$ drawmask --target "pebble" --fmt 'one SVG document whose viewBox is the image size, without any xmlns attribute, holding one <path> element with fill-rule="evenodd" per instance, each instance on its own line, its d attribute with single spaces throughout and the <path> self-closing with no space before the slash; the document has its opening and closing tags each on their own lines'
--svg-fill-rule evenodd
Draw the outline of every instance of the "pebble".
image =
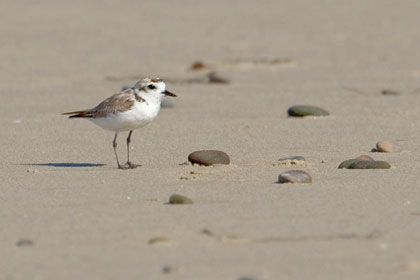
<svg viewBox="0 0 420 280">
<path fill-rule="evenodd" d="M 223 164 L 227 165 L 230 163 L 230 159 L 228 155 L 225 152 L 216 150 L 204 150 L 200 151 L 196 151 L 188 155 L 188 161 L 194 164 L 199 164 L 203 165 L 208 166 L 215 164 Z"/>
<path fill-rule="evenodd" d="M 400 95 L 400 92 L 393 90 L 392 90 L 385 89 L 381 91 L 381 94 L 384 95 L 394 95 L 392 96 Z"/>
<path fill-rule="evenodd" d="M 362 161 L 358 160 L 360 161 L 355 162 L 348 167 L 348 169 L 387 169 L 391 168 L 391 166 L 388 162 L 384 161 Z"/>
<path fill-rule="evenodd" d="M 174 194 L 170 196 L 169 200 L 169 204 L 193 204 L 193 201 L 189 198 L 185 196 L 177 194 Z"/>
<path fill-rule="evenodd" d="M 17 241 L 16 246 L 21 247 L 29 247 L 34 245 L 34 242 L 30 239 L 21 239 Z"/>
<path fill-rule="evenodd" d="M 296 117 L 315 116 L 328 116 L 329 112 L 321 108 L 315 106 L 305 105 L 295 105 L 297 106 L 293 106 L 288 109 L 288 115 L 291 116 Z"/>
<path fill-rule="evenodd" d="M 290 170 L 279 175 L 278 179 L 278 183 L 311 183 L 312 181 L 312 179 L 310 175 L 306 172 L 301 170 Z"/>
<path fill-rule="evenodd" d="M 375 160 L 371 157 L 367 155 L 362 155 L 357 158 L 346 160 L 341 163 L 338 167 L 339 169 L 348 168 L 354 163 L 360 161 L 373 161 Z"/>
<path fill-rule="evenodd" d="M 196 70 L 201 70 L 205 68 L 206 68 L 206 66 L 203 62 L 199 61 L 197 61 L 193 63 L 192 64 L 189 68 L 191 70 L 198 71 Z"/>
<path fill-rule="evenodd" d="M 229 80 L 220 76 L 218 73 L 214 72 L 210 72 L 207 76 L 209 83 L 227 84 L 229 83 Z"/>
<path fill-rule="evenodd" d="M 383 140 L 376 143 L 376 150 L 379 152 L 393 153 L 394 152 L 401 152 L 401 148 L 390 141 L 388 140 Z"/>
<path fill-rule="evenodd" d="M 169 266 L 165 266 L 162 268 L 162 272 L 166 274 L 170 274 L 176 272 L 178 269 L 175 267 Z"/>
<path fill-rule="evenodd" d="M 151 238 L 148 242 L 148 244 L 152 245 L 160 243 L 169 243 L 169 240 L 165 237 L 153 237 L 155 238 Z"/>
</svg>

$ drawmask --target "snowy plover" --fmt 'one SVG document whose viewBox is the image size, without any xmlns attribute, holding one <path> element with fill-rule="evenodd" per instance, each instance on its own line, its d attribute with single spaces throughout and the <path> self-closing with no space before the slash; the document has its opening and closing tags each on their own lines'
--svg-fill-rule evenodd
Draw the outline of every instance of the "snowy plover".
<svg viewBox="0 0 420 280">
<path fill-rule="evenodd" d="M 134 87 L 127 89 L 108 98 L 92 109 L 86 110 L 63 113 L 63 115 L 72 115 L 68 118 L 87 118 L 99 126 L 106 130 L 115 131 L 115 136 L 113 142 L 114 151 L 119 169 L 132 169 L 138 166 L 130 162 L 129 153 L 129 147 L 132 133 L 134 129 L 140 128 L 148 124 L 157 116 L 160 109 L 161 102 L 164 95 L 176 97 L 176 95 L 166 90 L 166 85 L 160 78 L 146 78 L 137 82 Z M 117 136 L 120 131 L 129 131 L 127 139 L 127 164 L 120 165 L 117 152 Z"/>
</svg>

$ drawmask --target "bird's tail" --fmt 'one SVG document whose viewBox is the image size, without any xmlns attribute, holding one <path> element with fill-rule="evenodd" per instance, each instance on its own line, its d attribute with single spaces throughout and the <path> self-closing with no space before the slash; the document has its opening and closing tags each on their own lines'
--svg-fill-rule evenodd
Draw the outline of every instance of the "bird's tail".
<svg viewBox="0 0 420 280">
<path fill-rule="evenodd" d="M 72 115 L 68 117 L 70 118 L 91 118 L 93 117 L 91 112 L 89 111 L 91 110 L 83 110 L 81 111 L 77 111 L 62 113 L 62 115 Z"/>
</svg>

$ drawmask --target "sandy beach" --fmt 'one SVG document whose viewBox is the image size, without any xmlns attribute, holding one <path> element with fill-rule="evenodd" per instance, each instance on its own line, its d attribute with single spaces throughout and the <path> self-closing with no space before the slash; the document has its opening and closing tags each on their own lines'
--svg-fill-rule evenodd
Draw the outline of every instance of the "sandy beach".
<svg viewBox="0 0 420 280">
<path fill-rule="evenodd" d="M 419 190 L 420 128 L 420 2 L 383 0 L 357 1 L 103 1 L 0 1 L 0 96 L 1 148 L 0 177 L 0 279 L 223 279 L 246 280 L 281 279 L 381 279 L 420 279 L 420 195 Z M 70 120 L 60 113 L 90 108 L 144 76 L 157 76 L 167 80 L 167 89 L 177 94 L 177 98 L 167 99 L 156 120 L 133 133 L 131 159 L 142 166 L 133 170 L 117 170 L 112 147 L 113 132 L 105 131 L 86 120 Z M 185 164 L 191 152 L 210 149 L 221 150 L 229 155 L 232 164 L 208 166 Z M 340 163 L 363 154 L 390 163 L 391 169 L 354 170 L 337 168 Z M 297 118 L 287 116 L 288 107 L 300 104 L 318 106 L 328 111 L 330 116 Z M 277 184 L 279 174 L 292 169 L 304 170 L 312 176 L 312 184 Z M 400 153 L 371 152 L 377 142 L 387 138 L 403 149 Z M 168 205 L 168 198 L 177 192 L 194 200 L 193 205 Z M 279 158 L 301 156 L 307 160 L 301 165 L 281 164 Z M 208 76 L 213 71 L 228 83 L 209 83 Z M 125 158 L 125 134 L 121 133 L 118 149 L 121 157 Z M 194 62 L 203 62 L 204 69 L 189 69 Z M 396 91 L 395 95 L 380 94 L 384 90 Z"/>
</svg>

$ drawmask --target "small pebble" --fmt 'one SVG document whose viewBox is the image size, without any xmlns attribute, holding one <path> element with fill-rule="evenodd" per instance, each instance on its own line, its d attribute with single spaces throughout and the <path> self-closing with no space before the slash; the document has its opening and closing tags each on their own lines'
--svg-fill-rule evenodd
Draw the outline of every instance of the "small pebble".
<svg viewBox="0 0 420 280">
<path fill-rule="evenodd" d="M 151 238 L 148 242 L 148 244 L 152 245 L 160 243 L 169 243 L 169 240 L 165 237 L 153 237 L 155 238 Z"/>
<path fill-rule="evenodd" d="M 175 272 L 178 270 L 176 269 L 178 268 L 169 266 L 165 266 L 162 268 L 162 272 L 166 274 L 170 274 Z"/>
<path fill-rule="evenodd" d="M 177 194 L 174 194 L 170 196 L 169 200 L 169 204 L 193 204 L 193 201 L 189 198 L 185 196 Z"/>
<path fill-rule="evenodd" d="M 393 153 L 394 152 L 401 152 L 401 148 L 391 142 L 392 141 L 387 140 L 383 140 L 376 143 L 376 150 L 379 152 Z"/>
<path fill-rule="evenodd" d="M 197 71 L 206 68 L 205 64 L 204 63 L 200 61 L 197 61 L 193 63 L 192 64 L 189 68 L 191 70 Z"/>
<path fill-rule="evenodd" d="M 230 159 L 228 155 L 224 152 L 223 151 L 211 150 L 204 150 L 202 151 L 196 151 L 192 153 L 188 156 L 188 161 L 194 164 L 199 164 L 207 166 L 215 164 L 223 164 L 227 165 L 230 163 Z"/>
<path fill-rule="evenodd" d="M 358 157 L 358 158 L 346 160 L 341 163 L 338 167 L 339 169 L 348 168 L 354 163 L 360 161 L 374 161 L 374 159 L 367 155 L 362 155 Z"/>
<path fill-rule="evenodd" d="M 288 109 L 288 115 L 291 116 L 296 117 L 315 116 L 328 116 L 329 112 L 321 108 L 315 106 L 305 105 L 295 105 L 297 106 L 293 106 Z"/>
<path fill-rule="evenodd" d="M 306 172 L 301 170 L 290 170 L 279 175 L 278 179 L 278 183 L 311 183 L 312 181 L 312 179 L 310 175 Z"/>
<path fill-rule="evenodd" d="M 203 229 L 201 232 L 201 233 L 206 235 L 212 237 L 214 236 L 213 232 L 212 232 L 208 229 Z"/>
<path fill-rule="evenodd" d="M 13 123 L 16 124 L 21 124 L 22 122 L 22 120 L 18 119 L 13 120 Z"/>
<path fill-rule="evenodd" d="M 387 169 L 391 168 L 391 166 L 388 162 L 382 161 L 362 161 L 358 160 L 360 161 L 355 162 L 348 167 L 348 169 Z"/>
<path fill-rule="evenodd" d="M 381 94 L 384 95 L 394 95 L 392 96 L 400 95 L 400 92 L 393 90 L 392 90 L 385 89 L 381 91 Z"/>
<path fill-rule="evenodd" d="M 16 246 L 21 247 L 29 247 L 34 245 L 34 242 L 32 240 L 28 239 L 21 239 L 17 241 Z"/>
<path fill-rule="evenodd" d="M 218 73 L 214 72 L 210 72 L 207 76 L 209 80 L 209 83 L 227 84 L 229 83 L 229 80 L 220 76 Z"/>
</svg>

